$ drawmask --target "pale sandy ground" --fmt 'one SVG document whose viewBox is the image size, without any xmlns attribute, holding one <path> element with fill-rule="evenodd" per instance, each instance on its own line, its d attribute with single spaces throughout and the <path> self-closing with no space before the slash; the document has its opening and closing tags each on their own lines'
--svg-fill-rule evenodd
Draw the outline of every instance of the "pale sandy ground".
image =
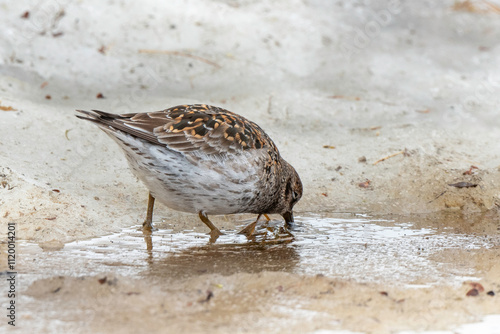
<svg viewBox="0 0 500 334">
<path fill-rule="evenodd" d="M 461 232 L 498 238 L 498 209 L 500 205 L 500 93 L 500 3 L 483 1 L 400 2 L 396 1 L 170 1 L 164 5 L 151 0 L 138 3 L 40 0 L 0 3 L 0 132 L 0 217 L 4 231 L 7 222 L 17 222 L 17 236 L 47 250 L 61 249 L 67 242 L 102 236 L 142 222 L 148 191 L 131 175 L 119 149 L 101 131 L 74 118 L 74 109 L 98 109 L 117 112 L 158 110 L 181 103 L 208 103 L 228 108 L 260 124 L 275 141 L 284 157 L 300 171 L 306 194 L 296 208 L 298 215 L 306 216 L 322 212 L 346 212 L 384 214 L 435 214 L 452 211 L 462 215 L 462 220 L 436 220 Z M 482 292 L 477 298 L 463 297 L 470 287 L 456 283 L 418 289 L 378 282 L 367 283 L 346 277 L 342 279 L 263 270 L 259 273 L 204 274 L 180 280 L 172 277 L 161 279 L 103 273 L 97 276 L 66 273 L 63 277 L 42 278 L 19 288 L 26 304 L 17 330 L 29 332 L 37 326 L 39 332 L 101 332 L 126 331 L 253 332 L 344 330 L 367 332 L 396 332 L 406 330 L 456 330 L 461 323 L 480 321 L 485 315 L 500 314 L 500 302 Z M 475 270 L 485 288 L 500 293 L 499 245 L 492 240 L 492 247 L 464 253 L 457 250 L 434 255 L 468 262 L 464 265 Z M 175 221 L 184 227 L 202 229 L 197 218 L 157 206 L 155 220 Z M 214 283 L 227 287 L 208 303 L 197 302 Z M 478 186 L 466 188 L 449 187 L 449 183 L 470 182 Z M 484 217 L 489 228 L 478 230 L 473 226 Z M 104 275 L 114 284 L 96 283 Z M 374 162 L 396 153 L 400 153 L 384 161 Z M 472 175 L 463 175 L 473 165 Z"/>
</svg>

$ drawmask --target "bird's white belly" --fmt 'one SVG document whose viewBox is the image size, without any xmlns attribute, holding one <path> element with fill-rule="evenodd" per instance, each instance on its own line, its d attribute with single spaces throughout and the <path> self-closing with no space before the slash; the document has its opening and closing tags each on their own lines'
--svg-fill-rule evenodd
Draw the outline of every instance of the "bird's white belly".
<svg viewBox="0 0 500 334">
<path fill-rule="evenodd" d="M 249 204 L 256 194 L 256 184 L 259 180 L 255 156 L 250 154 L 242 154 L 223 159 L 216 159 L 209 157 L 201 157 L 193 163 L 183 154 L 170 151 L 160 146 L 150 144 L 138 139 L 131 140 L 130 136 L 127 140 L 130 146 L 125 146 L 119 140 L 118 142 L 125 152 L 130 166 L 134 173 L 146 186 L 154 197 L 162 203 L 175 210 L 194 213 L 204 211 L 208 214 L 228 214 L 245 212 Z"/>
</svg>

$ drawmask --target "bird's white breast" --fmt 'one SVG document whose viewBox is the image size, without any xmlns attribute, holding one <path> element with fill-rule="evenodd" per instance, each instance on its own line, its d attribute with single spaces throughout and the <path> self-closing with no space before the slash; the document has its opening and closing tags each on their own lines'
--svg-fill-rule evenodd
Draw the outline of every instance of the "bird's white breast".
<svg viewBox="0 0 500 334">
<path fill-rule="evenodd" d="M 247 207 L 256 194 L 256 187 L 263 164 L 264 152 L 259 150 L 242 151 L 238 154 L 216 155 L 205 155 L 201 152 L 179 153 L 120 132 L 115 132 L 110 136 L 116 140 L 125 152 L 130 166 L 134 173 L 147 187 L 155 198 L 169 207 L 176 210 L 194 213 L 204 211 L 208 214 L 227 214 L 244 212 Z"/>
</svg>

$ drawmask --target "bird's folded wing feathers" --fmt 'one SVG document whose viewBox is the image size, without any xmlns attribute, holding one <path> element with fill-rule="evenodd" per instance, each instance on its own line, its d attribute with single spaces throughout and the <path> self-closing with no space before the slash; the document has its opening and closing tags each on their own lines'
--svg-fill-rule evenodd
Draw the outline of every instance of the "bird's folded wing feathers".
<svg viewBox="0 0 500 334">
<path fill-rule="evenodd" d="M 111 130 L 116 129 L 158 145 L 165 146 L 172 150 L 180 152 L 197 152 L 209 155 L 215 155 L 268 147 L 276 148 L 274 144 L 258 125 L 245 119 L 238 115 L 221 108 L 204 105 L 185 105 L 173 107 L 162 111 L 145 113 L 116 115 L 94 110 L 92 112 L 80 111 L 83 115 L 77 116 L 94 122 L 102 128 Z"/>
</svg>

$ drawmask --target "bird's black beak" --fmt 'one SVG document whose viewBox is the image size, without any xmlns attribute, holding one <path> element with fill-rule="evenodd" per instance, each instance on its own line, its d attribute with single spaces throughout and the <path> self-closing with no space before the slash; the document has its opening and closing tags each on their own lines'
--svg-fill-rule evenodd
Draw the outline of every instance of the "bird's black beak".
<svg viewBox="0 0 500 334">
<path fill-rule="evenodd" d="M 289 230 L 293 225 L 294 220 L 293 216 L 293 212 L 291 211 L 283 214 L 282 215 L 285 220 L 285 225 Z"/>
</svg>

